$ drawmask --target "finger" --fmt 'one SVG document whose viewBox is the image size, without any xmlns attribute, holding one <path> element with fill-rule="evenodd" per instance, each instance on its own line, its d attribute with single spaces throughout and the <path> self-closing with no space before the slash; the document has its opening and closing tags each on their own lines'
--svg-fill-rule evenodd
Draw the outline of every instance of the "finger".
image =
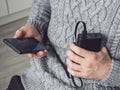
<svg viewBox="0 0 120 90">
<path fill-rule="evenodd" d="M 67 59 L 67 67 L 71 69 L 76 71 L 80 71 L 81 69 L 81 65 L 79 64 L 77 64 L 73 62 L 68 58 Z"/>
<path fill-rule="evenodd" d="M 37 35 L 39 36 L 33 37 L 40 42 L 42 42 L 42 38 L 41 35 Z"/>
<path fill-rule="evenodd" d="M 26 55 L 30 58 L 34 57 L 34 54 L 32 53 L 27 53 Z"/>
<path fill-rule="evenodd" d="M 107 54 L 108 52 L 106 48 L 107 47 L 102 47 L 101 51 L 102 53 Z"/>
<path fill-rule="evenodd" d="M 42 51 L 40 51 L 36 53 L 27 53 L 26 55 L 30 58 L 37 57 L 35 58 L 40 58 L 46 55 L 48 51 L 46 50 Z"/>
<path fill-rule="evenodd" d="M 31 28 L 29 28 L 26 26 L 22 26 L 21 28 L 16 31 L 15 37 L 19 37 L 17 38 L 21 37 L 24 38 L 28 38 L 33 37 L 33 31 L 32 33 Z"/>
<path fill-rule="evenodd" d="M 35 57 L 40 58 L 45 56 L 48 52 L 47 50 L 43 50 L 45 51 L 40 51 L 35 54 Z"/>
<path fill-rule="evenodd" d="M 20 29 L 16 31 L 14 37 L 12 38 L 19 38 L 23 37 L 23 33 L 21 29 Z"/>
<path fill-rule="evenodd" d="M 67 67 L 75 71 L 80 71 L 84 73 L 89 73 L 89 74 L 96 70 L 98 69 L 96 68 L 91 68 L 91 66 L 89 67 L 90 66 L 87 67 L 84 65 L 77 64 L 73 62 L 68 58 L 66 59 L 67 61 Z"/>
<path fill-rule="evenodd" d="M 76 77 L 89 78 L 90 78 L 90 75 L 87 73 L 82 72 L 80 71 L 76 71 L 69 68 L 67 68 L 68 72 L 72 75 Z"/>
<path fill-rule="evenodd" d="M 84 49 L 79 47 L 72 43 L 70 43 L 70 49 L 75 53 L 80 56 L 85 58 L 86 56 L 87 58 L 87 54 L 90 52 Z"/>
<path fill-rule="evenodd" d="M 67 52 L 68 59 L 69 58 L 74 62 L 80 64 L 81 64 L 84 59 L 84 58 L 81 57 L 75 54 L 73 51 L 69 50 Z"/>
<path fill-rule="evenodd" d="M 72 76 L 79 77 L 81 76 L 79 75 L 80 71 L 76 71 L 71 69 L 72 68 L 67 68 L 68 71 Z"/>
</svg>

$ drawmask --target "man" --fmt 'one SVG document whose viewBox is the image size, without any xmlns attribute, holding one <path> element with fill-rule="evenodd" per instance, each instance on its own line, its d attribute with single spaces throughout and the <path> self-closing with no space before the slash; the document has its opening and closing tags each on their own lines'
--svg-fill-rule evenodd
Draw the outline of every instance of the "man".
<svg viewBox="0 0 120 90">
<path fill-rule="evenodd" d="M 16 31 L 14 38 L 18 38 L 20 37 L 27 38 L 32 37 L 36 39 L 41 42 L 49 44 L 51 48 L 48 50 L 40 51 L 36 53 L 27 53 L 28 57 L 31 57 L 31 68 L 25 71 L 21 76 L 21 81 L 23 86 L 25 90 L 57 90 L 55 89 L 62 90 L 119 90 L 120 88 L 120 44 L 119 46 L 120 40 L 120 4 L 120 0 L 86 0 L 34 0 L 30 15 L 27 24 Z M 78 21 L 82 21 L 86 22 L 88 32 L 97 32 L 101 33 L 104 37 L 103 41 L 105 44 L 99 52 L 95 52 L 86 50 L 77 46 L 73 43 L 75 38 L 74 35 L 74 30 L 75 26 Z M 83 29 L 79 29 L 80 34 Z"/>
</svg>

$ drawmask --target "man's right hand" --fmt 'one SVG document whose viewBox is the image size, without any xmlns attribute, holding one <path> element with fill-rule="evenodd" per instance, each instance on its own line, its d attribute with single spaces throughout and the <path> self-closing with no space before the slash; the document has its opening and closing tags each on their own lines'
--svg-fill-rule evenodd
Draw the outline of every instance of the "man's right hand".
<svg viewBox="0 0 120 90">
<path fill-rule="evenodd" d="M 17 30 L 14 36 L 14 38 L 32 38 L 30 37 L 34 38 L 40 42 L 42 42 L 42 37 L 39 32 L 38 32 L 34 26 L 30 25 L 25 25 L 27 26 L 24 26 Z M 33 57 L 40 58 L 46 55 L 48 51 L 46 50 L 42 51 L 40 51 L 36 53 L 28 53 L 27 56 L 31 58 Z"/>
</svg>

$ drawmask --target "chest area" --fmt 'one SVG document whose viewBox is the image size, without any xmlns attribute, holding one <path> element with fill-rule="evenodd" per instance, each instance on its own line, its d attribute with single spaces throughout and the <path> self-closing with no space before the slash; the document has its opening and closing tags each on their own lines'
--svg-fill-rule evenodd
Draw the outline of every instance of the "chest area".
<svg viewBox="0 0 120 90">
<path fill-rule="evenodd" d="M 61 47 L 65 47 L 69 44 L 68 43 L 75 40 L 74 33 L 75 33 L 74 29 L 75 30 L 76 23 L 79 21 L 84 21 L 86 24 L 87 30 L 89 33 L 96 32 L 94 33 L 98 32 L 104 34 L 105 37 L 107 38 L 105 42 L 107 42 L 107 46 L 110 48 L 113 45 L 117 46 L 117 44 L 115 45 L 114 42 L 115 41 L 117 41 L 114 38 L 118 37 L 117 39 L 118 41 L 119 32 L 120 31 L 118 27 L 120 23 L 119 22 L 116 17 L 117 17 L 118 9 L 120 1 L 118 0 L 50 0 L 51 4 L 51 9 L 52 13 L 51 14 L 51 18 L 49 30 L 49 35 L 51 39 L 51 41 L 57 45 L 57 46 Z M 78 33 L 81 33 L 83 29 L 82 26 L 82 25 L 79 26 L 81 26 L 78 30 Z"/>
</svg>

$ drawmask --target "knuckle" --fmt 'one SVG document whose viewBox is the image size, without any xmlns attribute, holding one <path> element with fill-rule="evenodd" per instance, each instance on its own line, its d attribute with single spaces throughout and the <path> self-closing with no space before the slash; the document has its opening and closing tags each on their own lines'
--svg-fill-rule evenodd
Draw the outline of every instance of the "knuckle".
<svg viewBox="0 0 120 90">
<path fill-rule="evenodd" d="M 18 32 L 18 29 L 15 33 L 15 36 Z"/>
<path fill-rule="evenodd" d="M 23 26 L 19 29 L 24 29 L 26 27 L 24 26 Z"/>
<path fill-rule="evenodd" d="M 68 59 L 67 57 L 66 62 L 68 66 L 70 65 L 69 60 L 69 58 Z"/>
<path fill-rule="evenodd" d="M 74 71 L 72 73 L 73 76 L 78 77 L 78 73 Z"/>
<path fill-rule="evenodd" d="M 88 70 L 93 68 L 93 65 L 92 64 L 88 64 L 87 67 Z"/>
<path fill-rule="evenodd" d="M 87 73 L 83 73 L 83 77 L 86 78 L 90 77 L 89 76 L 89 74 Z"/>
<path fill-rule="evenodd" d="M 98 55 L 96 54 L 92 54 L 91 59 L 94 61 L 98 60 Z"/>
<path fill-rule="evenodd" d="M 78 47 L 76 50 L 76 51 L 79 55 L 81 52 L 80 48 Z"/>
<path fill-rule="evenodd" d="M 72 70 L 68 67 L 67 69 L 70 74 L 76 77 L 78 77 L 78 76 L 77 72 Z"/>
<path fill-rule="evenodd" d="M 86 69 L 88 70 L 93 68 L 93 64 L 92 63 L 88 63 L 87 65 L 86 63 Z"/>
<path fill-rule="evenodd" d="M 73 60 L 74 60 L 76 56 L 73 54 L 71 54 L 70 59 Z"/>
<path fill-rule="evenodd" d="M 69 56 L 70 52 L 70 50 L 67 51 L 67 56 Z"/>
<path fill-rule="evenodd" d="M 76 57 L 74 53 L 73 55 L 73 52 L 69 50 L 67 56 L 68 54 L 68 57 L 72 60 Z"/>
</svg>

